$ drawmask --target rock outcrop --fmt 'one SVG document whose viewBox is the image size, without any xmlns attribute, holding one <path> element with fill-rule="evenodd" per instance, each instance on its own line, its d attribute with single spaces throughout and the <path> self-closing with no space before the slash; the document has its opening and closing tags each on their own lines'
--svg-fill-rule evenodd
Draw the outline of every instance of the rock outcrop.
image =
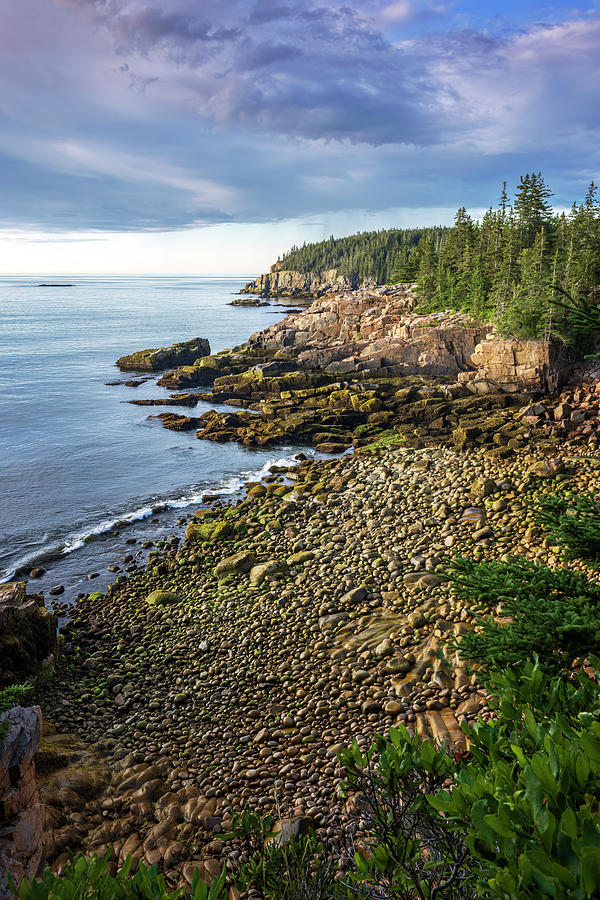
<svg viewBox="0 0 600 900">
<path fill-rule="evenodd" d="M 211 351 L 208 340 L 201 338 L 195 338 L 189 341 L 161 348 L 153 348 L 142 350 L 118 359 L 116 364 L 122 371 L 132 371 L 155 372 L 173 368 L 178 366 L 191 365 L 197 359 L 209 355 Z"/>
<path fill-rule="evenodd" d="M 57 617 L 45 608 L 43 598 L 37 594 L 27 595 L 25 582 L 13 582 L 0 585 L 0 686 L 22 680 L 28 675 L 34 674 L 42 663 L 57 650 L 57 640 L 56 631 L 58 622 Z"/>
<path fill-rule="evenodd" d="M 571 381 L 559 395 L 528 404 L 519 411 L 516 419 L 552 437 L 558 438 L 563 445 L 574 445 L 586 443 L 596 446 L 600 419 L 600 371 L 595 361 L 581 365 Z"/>
<path fill-rule="evenodd" d="M 45 812 L 39 797 L 35 776 L 34 756 L 40 742 L 42 729 L 42 718 L 40 706 L 26 708 L 16 707 L 0 717 L 9 723 L 9 730 L 0 746 L 0 900 L 6 900 L 13 895 L 9 888 L 9 874 L 18 887 L 24 878 L 31 879 L 37 874 L 44 860 L 44 828 Z"/>
<path fill-rule="evenodd" d="M 556 341 L 503 339 L 492 333 L 479 343 L 471 357 L 471 362 L 478 372 L 474 375 L 465 372 L 458 380 L 466 384 L 473 383 L 477 390 L 477 381 L 482 379 L 490 383 L 490 387 L 483 390 L 498 389 L 508 392 L 530 391 L 555 392 L 563 385 L 569 376 L 570 368 L 568 361 L 561 355 L 561 345 Z"/>
<path fill-rule="evenodd" d="M 342 376 L 364 371 L 394 375 L 457 376 L 475 393 L 495 391 L 517 392 L 522 390 L 547 392 L 559 389 L 568 377 L 568 365 L 561 358 L 558 344 L 543 341 L 504 339 L 491 332 L 491 325 L 474 321 L 465 313 L 446 313 L 418 314 L 415 310 L 414 284 L 400 284 L 393 287 L 368 287 L 331 294 L 315 301 L 308 309 L 292 314 L 274 325 L 251 336 L 247 347 L 294 355 L 300 367 L 323 370 L 328 373 Z"/>
<path fill-rule="evenodd" d="M 342 375 L 367 370 L 388 370 L 389 374 L 411 374 L 452 376 L 471 367 L 470 359 L 477 345 L 489 330 L 489 326 L 473 323 L 464 313 L 419 315 L 414 312 L 415 299 L 412 284 L 403 284 L 392 287 L 363 288 L 329 295 L 313 303 L 307 310 L 290 315 L 280 322 L 251 336 L 247 346 L 291 353 L 302 367 L 323 369 L 329 373 Z"/>
<path fill-rule="evenodd" d="M 336 269 L 326 270 L 320 273 L 304 273 L 292 270 L 279 270 L 273 265 L 270 272 L 259 276 L 256 280 L 245 285 L 239 293 L 259 294 L 264 297 L 319 297 L 330 291 L 349 289 L 356 287 L 356 282 L 345 276 L 338 276 Z"/>
</svg>

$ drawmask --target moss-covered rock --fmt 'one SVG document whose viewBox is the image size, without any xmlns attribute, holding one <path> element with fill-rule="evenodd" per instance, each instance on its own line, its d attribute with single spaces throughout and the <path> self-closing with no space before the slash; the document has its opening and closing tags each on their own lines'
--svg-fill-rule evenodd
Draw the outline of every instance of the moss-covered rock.
<svg viewBox="0 0 600 900">
<path fill-rule="evenodd" d="M 251 551 L 243 551 L 224 558 L 216 565 L 214 571 L 217 576 L 232 574 L 241 574 L 248 573 L 256 563 L 256 555 Z"/>
<path fill-rule="evenodd" d="M 313 551 L 305 550 L 307 551 L 299 551 L 293 554 L 287 558 L 287 562 L 288 566 L 300 566 L 313 559 L 315 555 Z"/>
<path fill-rule="evenodd" d="M 149 606 L 169 606 L 180 602 L 180 598 L 178 594 L 173 591 L 157 589 L 151 593 L 146 597 L 146 601 Z"/>
<path fill-rule="evenodd" d="M 260 585 L 268 578 L 274 577 L 278 575 L 282 575 L 286 573 L 287 569 L 286 565 L 282 562 L 277 560 L 271 560 L 255 565 L 250 572 L 250 583 L 256 586 Z"/>
<path fill-rule="evenodd" d="M 205 338 L 195 338 L 189 341 L 175 344 L 166 347 L 141 350 L 120 358 L 116 364 L 121 370 L 130 371 L 156 372 L 175 367 L 191 364 L 198 358 L 210 354 L 210 344 Z"/>
<path fill-rule="evenodd" d="M 191 523 L 187 526 L 185 535 L 187 541 L 196 541 L 217 543 L 228 539 L 232 537 L 234 533 L 234 524 L 229 520 L 222 520 L 202 522 L 199 524 Z"/>
<path fill-rule="evenodd" d="M 38 595 L 27 595 L 25 582 L 0 583 L 0 686 L 37 674 L 41 663 L 58 649 L 57 631 L 58 618 L 46 609 L 43 598 Z"/>
</svg>

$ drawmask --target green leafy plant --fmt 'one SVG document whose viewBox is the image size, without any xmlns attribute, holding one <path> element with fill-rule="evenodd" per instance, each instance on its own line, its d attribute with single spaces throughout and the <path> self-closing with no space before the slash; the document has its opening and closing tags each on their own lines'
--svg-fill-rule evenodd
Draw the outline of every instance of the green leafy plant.
<svg viewBox="0 0 600 900">
<path fill-rule="evenodd" d="M 475 896 L 477 862 L 471 858 L 465 841 L 466 831 L 449 828 L 444 816 L 429 801 L 455 773 L 455 762 L 445 749 L 437 750 L 429 743 L 410 736 L 405 727 L 390 728 L 389 739 L 378 736 L 364 755 L 355 740 L 351 749 L 343 750 L 339 757 L 346 771 L 345 791 L 355 793 L 359 800 L 360 831 L 356 833 L 353 860 L 355 869 L 346 876 L 347 887 L 362 884 L 370 888 L 367 896 L 402 899 L 444 897 L 450 900 Z"/>
<path fill-rule="evenodd" d="M 598 896 L 600 889 L 600 693 L 598 684 L 582 672 L 566 678 L 548 675 L 535 660 L 527 662 L 518 673 L 510 669 L 494 673 L 490 682 L 495 719 L 463 727 L 471 749 L 466 759 L 455 760 L 443 746 L 440 750 L 409 735 L 405 728 L 391 729 L 389 739 L 378 737 L 365 755 L 356 746 L 340 755 L 347 772 L 346 788 L 354 791 L 360 806 L 360 845 L 355 850 L 354 869 L 342 878 L 351 895 L 352 883 L 367 886 L 367 897 L 425 900 L 478 897 L 506 899 L 551 897 L 560 900 L 581 900 Z"/>
<path fill-rule="evenodd" d="M 250 806 L 247 802 L 241 813 L 234 813 L 232 820 L 232 830 L 219 836 L 224 840 L 230 840 L 234 838 L 240 841 L 247 855 L 253 855 L 262 849 L 266 840 L 272 833 L 275 820 L 272 815 L 263 815 L 253 812 Z"/>
<path fill-rule="evenodd" d="M 241 843 L 242 855 L 236 874 L 236 884 L 242 889 L 260 890 L 265 900 L 323 900 L 337 896 L 334 878 L 334 861 L 326 853 L 322 843 L 316 840 L 313 830 L 295 837 L 288 836 L 284 841 L 281 834 L 273 833 L 274 820 L 272 816 L 253 813 L 247 803 L 244 810 L 233 817 L 232 830 L 221 836 L 226 840 L 236 839 Z"/>
<path fill-rule="evenodd" d="M 110 852 L 101 858 L 94 856 L 89 859 L 82 857 L 72 858 L 65 868 L 63 875 L 59 876 L 46 867 L 40 879 L 30 883 L 24 882 L 19 889 L 12 885 L 13 893 L 21 900 L 227 900 L 228 893 L 225 889 L 225 871 L 208 886 L 195 873 L 190 893 L 184 893 L 182 889 L 169 890 L 163 875 L 159 874 L 156 865 L 149 868 L 140 863 L 135 874 L 131 874 L 132 859 L 128 857 L 124 865 L 114 877 L 111 873 L 108 863 Z"/>
<path fill-rule="evenodd" d="M 493 669 L 520 666 L 539 655 L 541 669 L 556 675 L 570 670 L 574 661 L 600 652 L 600 586 L 588 580 L 584 575 L 563 569 L 553 570 L 518 557 L 508 562 L 482 562 L 456 557 L 445 575 L 457 595 L 488 609 L 500 603 L 503 622 L 475 610 L 476 628 L 452 638 L 447 645 L 453 651 L 458 650 L 463 658 L 481 666 L 481 677 L 485 682 Z"/>
<path fill-rule="evenodd" d="M 551 897 L 560 900 L 597 897 L 600 891 L 600 734 L 598 685 L 582 673 L 569 680 L 552 678 L 535 662 L 528 662 L 520 673 L 507 671 L 495 676 L 497 720 L 489 723 L 479 722 L 465 730 L 470 742 L 472 758 L 458 768 L 451 790 L 443 789 L 428 800 L 432 807 L 447 818 L 449 827 L 458 829 L 472 856 L 479 861 L 478 895 L 503 899 Z"/>
<path fill-rule="evenodd" d="M 595 562 L 600 561 L 600 504 L 591 493 L 587 495 L 574 498 L 552 495 L 544 497 L 536 514 L 536 522 L 542 525 L 549 541 L 565 548 L 566 559 L 579 559 Z"/>
</svg>

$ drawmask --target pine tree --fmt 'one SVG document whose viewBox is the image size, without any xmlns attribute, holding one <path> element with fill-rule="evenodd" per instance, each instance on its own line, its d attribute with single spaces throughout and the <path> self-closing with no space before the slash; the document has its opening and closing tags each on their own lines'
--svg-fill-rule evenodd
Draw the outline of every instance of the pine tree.
<svg viewBox="0 0 600 900">
<path fill-rule="evenodd" d="M 480 223 L 474 222 L 463 207 L 459 208 L 453 228 L 395 229 L 361 233 L 338 239 L 331 236 L 323 242 L 295 247 L 278 259 L 282 267 L 307 272 L 334 268 L 342 275 L 355 276 L 359 283 L 369 276 L 382 282 L 417 281 L 419 295 L 424 308 L 430 310 L 464 309 L 479 317 L 494 321 L 507 333 L 520 337 L 547 337 L 552 333 L 566 335 L 570 327 L 568 314 L 560 304 L 563 291 L 588 305 L 600 302 L 600 210 L 595 183 L 591 184 L 582 203 L 574 203 L 568 215 L 553 216 L 549 201 L 552 194 L 540 172 L 524 174 L 519 181 L 513 207 L 509 205 L 507 185 L 504 181 L 497 209 L 488 209 Z"/>
</svg>

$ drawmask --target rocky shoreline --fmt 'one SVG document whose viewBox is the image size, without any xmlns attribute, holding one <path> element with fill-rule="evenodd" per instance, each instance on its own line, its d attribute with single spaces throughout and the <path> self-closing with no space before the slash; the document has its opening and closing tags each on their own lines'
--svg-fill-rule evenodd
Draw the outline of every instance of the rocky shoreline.
<svg viewBox="0 0 600 900">
<path fill-rule="evenodd" d="M 41 792 L 53 818 L 46 851 L 57 869 L 67 861 L 66 848 L 101 853 L 111 847 L 118 861 L 128 856 L 158 863 L 173 883 L 189 884 L 196 867 L 206 879 L 235 859 L 236 847 L 215 839 L 244 804 L 285 818 L 310 816 L 322 838 L 335 839 L 350 816 L 340 797 L 336 752 L 355 737 L 361 747 L 399 721 L 423 735 L 464 749 L 460 723 L 491 715 L 485 693 L 457 658 L 446 664 L 436 655 L 445 637 L 473 625 L 472 613 L 450 593 L 438 572 L 456 553 L 493 559 L 515 554 L 557 565 L 557 550 L 541 540 L 530 513 L 532 495 L 558 479 L 582 493 L 594 486 L 600 461 L 595 453 L 552 463 L 525 450 L 509 461 L 488 459 L 479 451 L 389 449 L 364 456 L 357 454 L 334 461 L 304 463 L 294 472 L 276 472 L 250 487 L 246 499 L 228 507 L 217 501 L 192 520 L 185 544 L 154 557 L 148 568 L 102 595 L 82 600 L 65 633 L 67 647 L 56 677 L 38 696 L 45 715 L 60 732 L 73 734 L 91 748 L 84 778 L 80 767 L 59 770 Z M 52 769 L 51 749 L 42 763 Z"/>
<path fill-rule="evenodd" d="M 164 414 L 164 427 L 195 429 L 202 439 L 260 444 L 292 441 L 341 455 L 334 459 L 303 460 L 295 467 L 274 466 L 261 481 L 247 483 L 245 496 L 228 503 L 210 498 L 187 522 L 186 537 L 150 551 L 147 564 L 107 589 L 82 598 L 62 632 L 65 644 L 53 677 L 38 686 L 36 697 L 44 714 L 44 738 L 37 756 L 41 798 L 47 809 L 44 855 L 58 872 L 68 859 L 67 851 L 102 854 L 111 848 L 115 865 L 127 857 L 157 864 L 171 884 L 191 885 L 194 870 L 207 880 L 239 859 L 239 845 L 218 838 L 245 804 L 296 824 L 310 818 L 323 841 L 340 841 L 354 809 L 341 795 L 337 752 L 355 739 L 362 748 L 397 724 L 465 752 L 461 723 L 492 716 L 485 692 L 459 658 L 443 659 L 444 639 L 474 626 L 474 611 L 453 595 L 442 574 L 454 555 L 491 559 L 517 555 L 560 566 L 559 551 L 541 538 L 532 513 L 534 499 L 560 482 L 579 494 L 593 489 L 597 481 L 600 378 L 590 367 L 560 394 L 544 397 L 542 381 L 553 374 L 548 348 L 528 348 L 521 362 L 511 346 L 512 362 L 487 379 L 470 359 L 486 338 L 486 331 L 462 322 L 394 321 L 389 304 L 406 305 L 407 289 L 327 299 L 251 338 L 242 348 L 202 357 L 165 374 L 160 381 L 187 407 L 205 399 L 238 407 L 237 412 L 187 416 Z M 422 353 L 436 351 L 448 370 L 417 374 L 406 371 L 406 359 L 391 361 L 381 351 L 394 336 L 396 352 L 413 354 L 411 365 L 422 371 Z M 335 311 L 328 334 L 296 326 Z M 361 321 L 347 320 L 346 304 L 365 304 Z M 339 362 L 358 360 L 341 381 Z M 528 370 L 528 394 L 513 380 Z M 363 333 L 367 321 L 381 333 Z"/>
</svg>

